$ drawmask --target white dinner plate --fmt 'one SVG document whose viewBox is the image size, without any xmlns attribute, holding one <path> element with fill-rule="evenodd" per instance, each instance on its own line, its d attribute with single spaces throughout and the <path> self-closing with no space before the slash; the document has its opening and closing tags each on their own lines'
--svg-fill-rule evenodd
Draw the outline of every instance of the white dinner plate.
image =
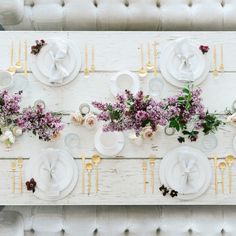
<svg viewBox="0 0 236 236">
<path fill-rule="evenodd" d="M 204 184 L 201 188 L 197 193 L 189 194 L 183 194 L 179 193 L 177 197 L 178 199 L 183 200 L 191 200 L 196 198 L 204 194 L 209 187 L 211 182 L 212 172 L 212 170 L 208 159 L 205 154 L 200 151 L 200 150 L 187 146 L 183 146 L 176 148 L 166 154 L 166 155 L 161 162 L 160 168 L 159 171 L 159 175 L 161 184 L 163 184 L 167 187 L 169 187 L 166 177 L 166 173 L 167 173 L 169 167 L 169 163 L 170 159 L 178 153 L 184 152 L 189 151 L 187 152 L 194 153 L 204 164 L 205 170 L 204 170 L 206 178 Z"/>
<path fill-rule="evenodd" d="M 94 143 L 95 147 L 100 154 L 107 156 L 115 156 L 122 151 L 123 148 L 125 143 L 124 140 L 124 136 L 123 132 L 103 132 L 101 128 L 96 132 L 94 139 Z"/>
<path fill-rule="evenodd" d="M 177 73 L 172 70 L 170 72 L 169 69 L 171 66 L 171 62 L 173 59 L 173 52 L 176 45 L 176 41 L 173 41 L 169 43 L 161 50 L 160 65 L 160 69 L 161 73 L 166 81 L 174 86 L 182 88 L 183 87 L 190 82 L 186 81 L 183 81 L 176 79 L 173 75 Z M 192 83 L 196 86 L 200 84 L 207 78 L 210 68 L 210 60 L 208 59 L 208 55 L 206 54 L 203 55 L 200 50 L 201 49 L 197 49 L 199 50 L 198 56 L 199 60 L 198 64 L 194 59 L 193 63 L 197 65 L 197 68 L 194 73 L 195 78 L 194 78 Z M 197 48 L 201 45 L 194 42 L 191 42 L 192 45 L 195 45 L 196 49 Z"/>
<path fill-rule="evenodd" d="M 204 164 L 206 163 L 202 162 L 201 158 L 196 157 L 193 155 L 189 156 L 189 158 L 194 160 L 195 162 L 194 167 L 192 167 L 191 172 L 192 170 L 190 184 L 185 190 L 182 189 L 181 184 L 181 176 L 183 173 L 183 171 L 181 167 L 179 162 L 181 157 L 177 157 L 174 155 L 168 159 L 168 167 L 166 171 L 166 180 L 171 189 L 178 191 L 178 193 L 183 194 L 193 194 L 198 192 L 203 186 L 206 180 L 206 170 Z M 186 160 L 186 157 L 182 157 L 185 158 Z"/>
<path fill-rule="evenodd" d="M 25 175 L 26 175 L 26 179 L 27 181 L 31 179 L 32 178 L 34 178 L 37 184 L 36 189 L 34 194 L 37 198 L 48 201 L 56 201 L 64 198 L 70 194 L 72 192 L 76 185 L 78 180 L 78 167 L 72 156 L 69 153 L 62 149 L 53 149 L 49 148 L 49 149 L 44 150 L 40 156 L 36 156 L 31 158 L 27 164 Z M 35 173 L 38 167 L 42 166 L 37 163 L 41 163 L 40 159 L 43 159 L 43 154 L 49 152 L 49 153 L 53 150 L 54 150 L 61 153 L 61 158 L 64 157 L 66 162 L 67 162 L 69 163 L 67 164 L 72 166 L 71 173 L 72 176 L 66 188 L 64 188 L 56 194 L 53 193 L 55 193 L 54 189 L 46 191 L 44 189 L 45 186 L 40 184 L 38 186 L 38 182 L 42 182 L 41 177 L 39 176 L 35 177 Z M 66 179 L 67 172 L 63 173 L 62 174 L 63 177 L 63 174 Z"/>
<path fill-rule="evenodd" d="M 110 83 L 110 89 L 113 96 L 117 96 L 119 94 L 124 93 L 125 90 L 128 90 L 135 95 L 140 89 L 140 83 L 139 79 L 137 75 L 129 71 L 122 71 L 117 73 L 111 78 Z"/>
<path fill-rule="evenodd" d="M 39 70 L 40 63 L 42 63 L 42 60 L 43 59 L 39 59 L 41 61 L 39 64 L 38 60 L 40 54 L 40 53 L 37 55 L 32 55 L 31 53 L 31 68 L 32 72 L 36 79 L 40 81 L 42 83 L 48 86 L 54 87 L 58 87 L 63 86 L 69 83 L 75 79 L 79 73 L 81 66 L 81 53 L 76 44 L 72 41 L 67 39 L 66 41 L 68 44 L 68 51 L 70 56 L 71 54 L 71 61 L 73 57 L 75 61 L 71 66 L 73 67 L 73 64 L 75 65 L 74 68 L 69 76 L 64 78 L 63 82 L 61 83 L 51 83 L 48 78 L 48 77 L 44 75 L 46 72 L 48 67 L 44 67 L 42 68 L 43 72 L 42 73 L 40 68 Z M 44 40 L 49 44 L 56 40 L 57 41 L 63 39 L 57 39 L 53 38 L 55 39 L 48 39 Z M 44 48 L 43 46 L 42 51 Z"/>
</svg>

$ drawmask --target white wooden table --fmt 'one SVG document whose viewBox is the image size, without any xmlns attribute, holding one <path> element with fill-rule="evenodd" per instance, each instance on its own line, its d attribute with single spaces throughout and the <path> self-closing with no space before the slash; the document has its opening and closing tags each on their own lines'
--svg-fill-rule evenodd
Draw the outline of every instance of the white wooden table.
<svg viewBox="0 0 236 236">
<path fill-rule="evenodd" d="M 34 39 L 60 38 L 68 38 L 74 40 L 84 56 L 84 45 L 95 46 L 96 73 L 91 74 L 89 78 L 84 78 L 82 71 L 74 81 L 66 86 L 57 88 L 47 87 L 36 80 L 33 75 L 29 72 L 29 87 L 24 91 L 23 105 L 32 105 L 36 99 L 43 99 L 46 103 L 48 109 L 55 111 L 75 111 L 81 103 L 96 101 L 114 100 L 109 90 L 109 79 L 116 72 L 122 70 L 138 71 L 139 66 L 138 47 L 142 42 L 145 46 L 147 42 L 158 41 L 160 49 L 169 41 L 181 37 L 189 37 L 199 41 L 199 44 L 205 44 L 213 48 L 214 44 L 224 43 L 224 51 L 225 73 L 220 79 L 213 79 L 210 72 L 206 81 L 202 84 L 204 103 L 209 110 L 223 112 L 226 107 L 230 107 L 235 98 L 236 84 L 236 33 L 232 32 L 0 32 L 0 64 L 3 70 L 9 66 L 9 51 L 11 39 L 18 43 L 19 39 L 28 41 L 28 45 L 34 44 Z M 21 195 L 17 189 L 15 194 L 11 193 L 10 160 L 21 156 L 25 158 L 25 166 L 30 157 L 40 154 L 41 150 L 47 147 L 65 148 L 63 140 L 65 135 L 70 132 L 77 132 L 80 137 L 80 150 L 74 155 L 77 165 L 81 170 L 81 154 L 84 153 L 89 157 L 96 152 L 93 141 L 94 131 L 89 131 L 82 127 L 69 125 L 64 130 L 61 138 L 55 142 L 44 143 L 26 134 L 17 140 L 10 151 L 6 151 L 3 146 L 0 146 L 0 205 L 42 205 L 46 204 L 75 205 L 159 205 L 177 204 L 181 205 L 224 204 L 236 204 L 236 168 L 233 166 L 233 194 L 228 193 L 215 195 L 213 181 L 207 192 L 200 197 L 192 201 L 182 201 L 162 196 L 158 189 L 160 185 L 158 175 L 158 171 L 161 159 L 168 151 L 180 145 L 177 140 L 177 135 L 168 138 L 162 131 L 157 135 L 155 139 L 146 143 L 140 147 L 132 145 L 126 136 L 125 147 L 118 157 L 104 158 L 99 166 L 100 180 L 99 193 L 95 195 L 95 172 L 92 173 L 92 192 L 90 196 L 81 193 L 81 174 L 75 190 L 65 199 L 55 202 L 47 202 L 35 198 L 32 193 L 25 190 Z M 214 153 L 222 157 L 228 154 L 234 154 L 232 147 L 232 140 L 236 133 L 235 128 L 227 126 L 217 133 L 218 145 L 213 153 L 206 153 L 210 158 Z M 157 159 L 155 170 L 155 193 L 151 194 L 150 173 L 148 170 L 147 194 L 143 194 L 143 178 L 142 163 L 143 159 L 147 159 L 150 155 L 156 155 Z M 177 89 L 165 82 L 163 97 L 176 94 Z M 151 72 L 142 83 L 142 89 L 148 94 L 148 80 L 152 78 Z M 185 144 L 201 149 L 201 137 L 198 142 Z M 212 166 L 214 161 L 210 160 Z M 63 120 L 68 121 L 68 117 Z"/>
</svg>

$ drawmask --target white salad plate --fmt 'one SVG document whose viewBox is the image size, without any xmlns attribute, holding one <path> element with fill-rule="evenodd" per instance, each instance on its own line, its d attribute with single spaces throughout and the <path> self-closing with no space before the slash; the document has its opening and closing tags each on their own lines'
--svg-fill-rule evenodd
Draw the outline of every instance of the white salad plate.
<svg viewBox="0 0 236 236">
<path fill-rule="evenodd" d="M 138 76 L 132 72 L 128 71 L 122 71 L 117 73 L 111 78 L 110 83 L 110 89 L 113 96 L 117 96 L 117 94 L 121 94 L 124 93 L 125 90 L 128 90 L 135 95 L 140 89 L 140 82 Z"/>
<path fill-rule="evenodd" d="M 97 131 L 94 138 L 94 143 L 95 147 L 99 153 L 105 156 L 115 156 L 122 151 L 123 148 L 125 143 L 124 136 L 125 135 L 121 132 L 103 132 L 103 130 L 101 128 L 97 130 Z"/>
<path fill-rule="evenodd" d="M 161 162 L 160 168 L 159 171 L 159 175 L 161 184 L 163 184 L 167 187 L 170 187 L 169 183 L 173 186 L 177 186 L 179 185 L 175 183 L 180 180 L 178 178 L 174 181 L 174 177 L 175 179 L 177 174 L 179 177 L 178 169 L 171 173 L 171 169 L 170 171 L 169 168 L 172 169 L 176 167 L 175 164 L 170 165 L 171 162 L 175 162 L 176 164 L 175 160 L 176 158 L 178 162 L 179 161 L 179 157 L 182 153 L 184 154 L 189 153 L 189 157 L 197 158 L 196 161 L 198 167 L 196 169 L 201 168 L 201 172 L 199 169 L 199 176 L 202 175 L 200 180 L 197 180 L 196 185 L 197 183 L 196 191 L 198 188 L 198 192 L 186 194 L 178 193 L 177 199 L 178 198 L 181 200 L 189 200 L 194 199 L 200 196 L 204 193 L 206 192 L 210 185 L 212 176 L 212 172 L 210 164 L 208 159 L 206 155 L 199 150 L 188 146 L 183 146 L 176 148 L 166 154 L 166 155 Z"/>
<path fill-rule="evenodd" d="M 37 80 L 48 86 L 56 87 L 63 86 L 69 83 L 75 79 L 79 73 L 81 66 L 81 52 L 73 41 L 66 39 L 67 40 L 57 39 L 53 38 L 55 39 L 47 39 L 45 40 L 47 44 L 48 45 L 43 46 L 41 50 L 38 55 L 32 55 L 31 53 L 31 69 L 33 74 Z M 49 70 L 52 65 L 50 62 L 52 62 L 51 56 L 50 56 L 48 52 L 49 52 L 54 42 L 58 42 L 60 41 L 68 45 L 68 51 L 66 56 L 62 63 L 65 67 L 69 74 L 68 76 L 63 79 L 63 82 L 59 83 L 53 83 L 49 81 L 49 76 L 48 78 Z"/>
<path fill-rule="evenodd" d="M 194 56 L 193 57 L 189 59 L 192 66 L 193 69 L 194 67 L 193 73 L 193 77 L 191 81 L 185 80 L 181 80 L 178 69 L 180 65 L 180 61 L 176 54 L 176 48 L 179 42 L 179 40 L 184 40 L 182 39 L 178 39 L 169 43 L 163 48 L 161 52 L 160 63 L 160 69 L 163 76 L 166 81 L 174 86 L 182 88 L 183 87 L 187 85 L 185 84 L 191 82 L 196 86 L 200 84 L 207 78 L 210 68 L 210 62 L 207 54 L 202 54 L 201 50 L 199 48 L 200 44 L 198 44 L 195 42 L 190 40 L 186 41 L 192 46 L 192 52 Z"/>
<path fill-rule="evenodd" d="M 29 180 L 33 177 L 37 183 L 36 188 L 34 195 L 40 199 L 44 200 L 53 201 L 59 200 L 64 198 L 72 192 L 77 183 L 78 177 L 78 168 L 76 163 L 71 155 L 66 151 L 62 149 L 57 149 L 50 148 L 43 150 L 40 156 L 36 156 L 31 158 L 27 164 L 26 173 L 26 179 Z M 54 166 L 55 166 L 54 173 L 57 178 L 56 180 L 52 179 L 52 181 L 48 181 L 49 179 L 48 175 L 47 170 L 48 163 L 52 163 L 53 162 L 52 158 L 55 158 L 56 162 Z"/>
</svg>

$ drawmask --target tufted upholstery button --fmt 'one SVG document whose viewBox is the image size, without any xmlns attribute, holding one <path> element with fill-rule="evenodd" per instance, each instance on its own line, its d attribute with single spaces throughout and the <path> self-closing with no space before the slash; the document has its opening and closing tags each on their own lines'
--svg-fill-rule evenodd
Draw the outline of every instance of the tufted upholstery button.
<svg viewBox="0 0 236 236">
<path fill-rule="evenodd" d="M 160 228 L 157 228 L 156 231 L 157 234 L 159 234 L 161 230 Z"/>
<path fill-rule="evenodd" d="M 33 234 L 36 232 L 34 231 L 36 230 L 32 229 L 29 231 Z"/>
<path fill-rule="evenodd" d="M 125 229 L 124 234 L 127 235 L 129 234 L 129 229 Z"/>
<path fill-rule="evenodd" d="M 221 6 L 224 7 L 225 5 L 225 1 L 221 1 Z"/>
<path fill-rule="evenodd" d="M 221 231 L 222 236 L 223 235 L 225 234 L 225 230 L 223 228 Z"/>
<path fill-rule="evenodd" d="M 192 1 L 189 1 L 189 2 L 188 6 L 191 7 L 192 7 Z"/>
<path fill-rule="evenodd" d="M 97 227 L 93 232 L 93 235 L 97 235 L 98 231 Z"/>
<path fill-rule="evenodd" d="M 30 7 L 34 7 L 35 5 L 33 1 L 30 5 Z"/>
<path fill-rule="evenodd" d="M 65 2 L 63 1 L 62 0 L 61 6 L 64 7 L 65 6 Z"/>
<path fill-rule="evenodd" d="M 98 4 L 96 0 L 94 0 L 93 3 L 95 7 L 98 7 Z"/>
<path fill-rule="evenodd" d="M 129 2 L 127 1 L 126 0 L 124 5 L 127 7 L 129 7 Z"/>
<path fill-rule="evenodd" d="M 160 8 L 161 6 L 159 1 L 156 2 L 156 7 Z"/>
<path fill-rule="evenodd" d="M 194 232 L 193 231 L 192 229 L 189 229 L 188 232 L 190 235 Z"/>
</svg>

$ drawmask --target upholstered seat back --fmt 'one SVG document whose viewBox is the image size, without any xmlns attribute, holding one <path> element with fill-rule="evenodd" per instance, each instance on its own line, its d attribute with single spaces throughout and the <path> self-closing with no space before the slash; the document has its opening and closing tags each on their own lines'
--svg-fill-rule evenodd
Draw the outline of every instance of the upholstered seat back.
<svg viewBox="0 0 236 236">
<path fill-rule="evenodd" d="M 236 206 L 168 206 L 97 206 L 67 206 L 63 207 L 57 206 L 53 207 L 45 206 L 40 207 L 6 207 L 0 215 L 0 219 L 5 214 L 9 214 L 9 210 L 18 211 L 22 216 L 24 220 L 24 229 L 17 223 L 20 219 L 20 215 L 16 218 L 12 218 L 12 230 L 18 228 L 20 232 L 24 231 L 26 236 L 91 236 L 95 235 L 102 236 L 168 236 L 218 236 L 222 235 L 231 236 L 236 236 Z M 21 236 L 15 231 L 6 235 L 0 232 L 0 236 Z M 8 227 L 8 222 L 5 226 L 1 225 L 0 231 Z"/>
<path fill-rule="evenodd" d="M 0 23 L 2 22 L 6 29 L 29 30 L 35 29 L 38 30 L 236 30 L 236 0 L 24 0 L 0 0 Z M 6 3 L 11 1 L 11 5 Z"/>
</svg>

